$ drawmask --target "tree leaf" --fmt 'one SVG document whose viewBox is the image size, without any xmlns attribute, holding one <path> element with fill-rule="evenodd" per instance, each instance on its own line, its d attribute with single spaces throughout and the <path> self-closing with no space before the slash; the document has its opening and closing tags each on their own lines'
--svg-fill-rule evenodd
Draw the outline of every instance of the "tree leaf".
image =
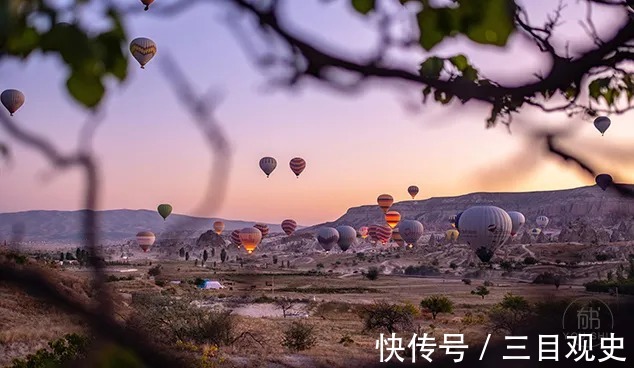
<svg viewBox="0 0 634 368">
<path fill-rule="evenodd" d="M 6 44 L 6 49 L 9 53 L 13 55 L 17 55 L 23 57 L 27 57 L 31 52 L 37 48 L 39 43 L 40 38 L 35 28 L 31 27 L 26 27 L 17 34 L 10 35 Z"/>
<path fill-rule="evenodd" d="M 425 60 L 421 65 L 419 69 L 420 75 L 424 77 L 434 78 L 438 78 L 444 66 L 444 59 L 434 56 L 432 56 Z"/>
<path fill-rule="evenodd" d="M 597 102 L 600 96 L 601 98 L 603 91 L 604 93 L 604 89 L 608 87 L 610 82 L 610 78 L 598 78 L 589 83 L 588 87 L 589 91 L 589 96 Z"/>
<path fill-rule="evenodd" d="M 375 0 L 352 0 L 352 5 L 355 10 L 359 13 L 365 15 L 367 14 L 374 9 L 375 5 Z"/>
<path fill-rule="evenodd" d="M 435 92 L 434 90 L 434 96 L 435 100 L 442 103 L 443 104 L 447 104 L 452 100 L 454 96 L 443 91 L 436 90 Z"/>
<path fill-rule="evenodd" d="M 77 70 L 73 70 L 66 83 L 67 88 L 72 97 L 85 106 L 89 108 L 93 108 L 97 106 L 105 94 L 105 88 L 99 76 L 94 74 L 86 73 Z"/>
<path fill-rule="evenodd" d="M 423 90 L 423 103 L 426 103 L 428 97 L 431 92 L 432 92 L 432 88 L 430 86 L 426 86 Z"/>
<path fill-rule="evenodd" d="M 440 8 L 434 8 L 430 6 L 425 6 L 417 15 L 417 21 L 420 32 L 419 42 L 424 49 L 429 51 L 443 40 L 447 36 L 452 35 L 457 29 L 457 25 L 455 13 L 456 9 Z"/>
<path fill-rule="evenodd" d="M 464 71 L 466 68 L 470 66 L 470 65 L 466 56 L 462 54 L 458 54 L 449 58 L 449 61 L 460 71 Z"/>
<path fill-rule="evenodd" d="M 460 0 L 460 6 L 457 10 L 460 14 L 460 31 L 473 41 L 482 44 L 495 45 L 501 47 L 506 45 L 510 36 L 515 30 L 514 16 L 516 11 L 516 5 L 514 0 L 481 0 L 477 1 L 467 0 Z"/>
</svg>

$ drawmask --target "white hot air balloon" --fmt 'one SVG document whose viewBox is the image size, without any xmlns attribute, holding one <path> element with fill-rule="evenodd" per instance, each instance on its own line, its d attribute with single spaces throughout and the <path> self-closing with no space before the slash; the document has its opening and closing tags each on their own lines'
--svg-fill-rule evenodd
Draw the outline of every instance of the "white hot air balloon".
<svg viewBox="0 0 634 368">
<path fill-rule="evenodd" d="M 594 125 L 595 127 L 602 135 L 602 137 L 611 124 L 611 122 L 609 118 L 604 116 L 599 116 L 601 117 L 597 117 L 594 121 Z"/>
<path fill-rule="evenodd" d="M 148 38 L 140 37 L 131 41 L 129 49 L 132 55 L 137 61 L 144 70 L 146 64 L 156 55 L 157 51 L 157 46 L 154 41 Z"/>
<path fill-rule="evenodd" d="M 543 215 L 541 215 L 536 218 L 536 222 L 539 228 L 544 228 L 548 225 L 549 221 L 549 218 Z"/>
<path fill-rule="evenodd" d="M 524 215 L 522 213 L 515 211 L 509 211 L 508 213 L 512 221 L 512 223 L 511 236 L 515 236 L 521 227 L 525 224 L 526 220 Z"/>
<path fill-rule="evenodd" d="M 317 238 L 319 243 L 326 252 L 330 251 L 334 245 L 338 242 L 339 238 L 339 234 L 335 228 L 329 227 L 323 227 L 318 231 Z"/>
<path fill-rule="evenodd" d="M 11 116 L 24 104 L 25 100 L 25 96 L 21 91 L 13 89 L 8 89 L 3 91 L 0 95 L 0 101 L 3 105 L 9 112 Z"/>
<path fill-rule="evenodd" d="M 512 227 L 512 221 L 510 215 L 501 208 L 493 206 L 473 206 L 462 213 L 459 219 L 459 223 L 460 239 L 465 242 L 473 249 L 481 261 L 485 262 L 489 262 L 497 248 L 506 242 L 510 235 Z"/>
<path fill-rule="evenodd" d="M 342 226 L 338 226 L 336 229 L 339 235 L 339 238 L 337 242 L 342 251 L 346 251 L 353 245 L 356 240 L 357 235 L 357 231 L 353 227 L 344 225 Z"/>
<path fill-rule="evenodd" d="M 424 232 L 424 227 L 419 221 L 413 220 L 401 220 L 398 227 L 400 236 L 407 244 L 411 246 L 415 244 L 422 236 Z"/>
</svg>

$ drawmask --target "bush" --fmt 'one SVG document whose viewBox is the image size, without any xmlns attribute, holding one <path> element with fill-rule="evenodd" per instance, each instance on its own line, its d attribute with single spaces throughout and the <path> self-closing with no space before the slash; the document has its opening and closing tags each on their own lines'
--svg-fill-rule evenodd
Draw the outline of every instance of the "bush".
<svg viewBox="0 0 634 368">
<path fill-rule="evenodd" d="M 66 366 L 73 361 L 84 357 L 89 345 L 89 340 L 85 337 L 75 334 L 69 334 L 60 339 L 49 343 L 49 349 L 40 349 L 34 354 L 29 355 L 24 359 L 15 359 L 9 368 L 61 368 Z"/>
<path fill-rule="evenodd" d="M 491 327 L 495 331 L 506 331 L 511 334 L 514 335 L 520 331 L 520 329 L 527 327 L 529 319 L 533 313 L 533 308 L 525 298 L 508 293 L 502 301 L 489 310 L 488 315 Z"/>
<path fill-rule="evenodd" d="M 160 265 L 156 265 L 156 266 L 150 268 L 147 275 L 155 277 L 160 275 L 161 273 L 161 267 Z"/>
<path fill-rule="evenodd" d="M 557 275 L 555 275 L 549 272 L 545 272 L 540 274 L 533 280 L 533 284 L 538 284 L 555 285 L 557 289 L 560 285 L 561 281 L 561 277 Z"/>
<path fill-rule="evenodd" d="M 524 258 L 523 263 L 526 265 L 533 265 L 538 263 L 538 261 L 537 259 L 533 257 L 528 256 Z"/>
<path fill-rule="evenodd" d="M 408 304 L 402 305 L 385 303 L 387 302 L 379 301 L 361 310 L 360 315 L 364 323 L 364 331 L 371 331 L 384 329 L 390 334 L 399 330 L 409 330 L 413 328 L 413 321 L 418 313 L 417 309 L 414 305 Z"/>
<path fill-rule="evenodd" d="M 354 341 L 349 334 L 345 334 L 340 340 L 339 343 L 346 347 L 347 347 L 355 342 Z"/>
<path fill-rule="evenodd" d="M 374 267 L 370 267 L 365 275 L 366 278 L 370 280 L 375 280 L 377 279 L 379 275 L 379 271 L 378 268 Z"/>
<path fill-rule="evenodd" d="M 307 350 L 316 345 L 317 341 L 314 331 L 314 326 L 298 321 L 294 321 L 284 332 L 284 337 L 282 343 L 282 345 L 295 352 Z"/>
<path fill-rule="evenodd" d="M 606 254 L 604 253 L 600 253 L 602 254 L 596 254 L 596 260 L 600 262 L 601 262 L 609 260 L 610 257 Z"/>
<path fill-rule="evenodd" d="M 465 285 L 471 285 L 472 281 L 471 279 L 465 278 L 461 280 Z"/>
<path fill-rule="evenodd" d="M 451 262 L 449 266 L 450 268 L 455 270 L 458 267 L 456 263 L 452 262 Z"/>
<path fill-rule="evenodd" d="M 471 291 L 471 294 L 481 296 L 482 299 L 484 299 L 486 295 L 488 295 L 490 292 L 486 286 L 478 286 L 476 289 Z"/>
<path fill-rule="evenodd" d="M 483 285 L 486 287 L 490 287 L 495 285 L 491 282 L 487 280 L 486 279 L 483 283 Z"/>
<path fill-rule="evenodd" d="M 453 303 L 448 297 L 441 295 L 433 295 L 426 298 L 421 301 L 420 305 L 422 309 L 427 310 L 432 313 L 432 318 L 436 319 L 437 314 L 442 313 L 453 313 Z"/>
</svg>

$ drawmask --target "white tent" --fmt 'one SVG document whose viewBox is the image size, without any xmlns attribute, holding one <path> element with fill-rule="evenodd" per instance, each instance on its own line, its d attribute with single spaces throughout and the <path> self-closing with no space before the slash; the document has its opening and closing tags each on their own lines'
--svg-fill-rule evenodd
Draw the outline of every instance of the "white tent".
<svg viewBox="0 0 634 368">
<path fill-rule="evenodd" d="M 223 289 L 224 287 L 217 281 L 212 281 L 206 280 L 202 285 L 201 289 Z"/>
</svg>

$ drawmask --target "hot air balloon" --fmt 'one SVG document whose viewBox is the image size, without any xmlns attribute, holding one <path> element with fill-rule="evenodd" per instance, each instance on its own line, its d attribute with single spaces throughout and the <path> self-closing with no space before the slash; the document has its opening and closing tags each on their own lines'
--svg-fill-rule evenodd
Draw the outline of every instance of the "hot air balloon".
<svg viewBox="0 0 634 368">
<path fill-rule="evenodd" d="M 512 225 L 512 220 L 508 213 L 499 207 L 491 206 L 472 206 L 461 214 L 458 225 L 461 240 L 465 242 L 473 249 L 480 260 L 484 262 L 489 262 L 497 248 L 503 244 L 510 236 Z"/>
<path fill-rule="evenodd" d="M 542 230 L 538 228 L 534 228 L 530 230 L 530 234 L 534 236 L 538 236 L 542 231 Z"/>
<path fill-rule="evenodd" d="M 455 215 L 450 215 L 448 219 L 450 224 L 451 224 L 452 227 L 455 227 L 456 225 L 456 220 L 457 216 Z"/>
<path fill-rule="evenodd" d="M 362 239 L 366 239 L 368 235 L 368 232 L 369 228 L 367 226 L 363 226 L 358 229 L 358 233 L 359 235 Z"/>
<path fill-rule="evenodd" d="M 408 192 L 412 198 L 413 200 L 415 197 L 419 192 L 419 188 L 416 186 L 413 185 L 408 187 Z"/>
<path fill-rule="evenodd" d="M 392 196 L 388 194 L 382 194 L 377 198 L 377 202 L 379 206 L 383 211 L 386 214 L 388 210 L 392 205 L 394 201 L 394 200 Z"/>
<path fill-rule="evenodd" d="M 230 239 L 231 243 L 237 247 L 238 247 L 242 244 L 240 238 L 240 230 L 235 229 L 230 235 Z"/>
<path fill-rule="evenodd" d="M 149 5 L 150 5 L 155 1 L 153 0 L 141 0 L 141 1 L 145 6 L 144 10 L 146 11 L 149 10 Z"/>
<path fill-rule="evenodd" d="M 422 236 L 424 232 L 424 228 L 422 224 L 418 221 L 414 220 L 402 220 L 399 224 L 399 231 L 400 235 L 405 242 L 410 246 L 415 244 Z"/>
<path fill-rule="evenodd" d="M 454 242 L 458 239 L 459 233 L 459 231 L 455 229 L 450 229 L 445 232 L 445 238 L 447 241 Z"/>
<path fill-rule="evenodd" d="M 269 229 L 267 225 L 265 224 L 260 223 L 256 223 L 254 226 L 254 228 L 259 229 L 261 233 L 263 238 L 267 236 L 269 232 Z"/>
<path fill-rule="evenodd" d="M 459 226 L 459 220 L 463 212 L 459 212 L 456 216 L 455 218 L 455 222 L 454 224 L 456 229 L 460 231 Z"/>
<path fill-rule="evenodd" d="M 220 221 L 216 221 L 213 225 L 214 231 L 219 235 L 221 234 L 225 227 L 225 226 L 224 222 Z"/>
<path fill-rule="evenodd" d="M 536 217 L 536 222 L 539 228 L 544 228 L 548 225 L 549 221 L 549 218 L 543 215 Z"/>
<path fill-rule="evenodd" d="M 256 248 L 262 239 L 263 236 L 260 230 L 254 227 L 248 227 L 240 230 L 239 235 L 241 243 L 246 250 L 248 254 L 251 254 Z"/>
<path fill-rule="evenodd" d="M 275 159 L 271 157 L 262 157 L 259 162 L 259 166 L 264 173 L 265 173 L 267 177 L 267 179 L 272 172 L 273 172 L 277 165 L 277 163 Z"/>
<path fill-rule="evenodd" d="M 287 219 L 282 221 L 281 226 L 283 231 L 289 236 L 293 234 L 293 233 L 296 229 L 297 225 L 296 221 L 295 221 L 291 219 Z"/>
<path fill-rule="evenodd" d="M 600 174 L 596 176 L 595 181 L 598 186 L 604 191 L 613 183 L 613 179 L 610 175 L 606 174 Z"/>
<path fill-rule="evenodd" d="M 151 232 L 147 231 L 143 231 L 136 234 L 136 239 L 141 249 L 145 252 L 147 252 L 149 248 L 153 245 L 156 239 L 155 235 Z"/>
<path fill-rule="evenodd" d="M 597 117 L 594 121 L 594 125 L 595 127 L 602 135 L 602 137 L 611 124 L 611 122 L 609 118 L 604 116 L 599 116 L 601 117 Z"/>
<path fill-rule="evenodd" d="M 392 235 L 392 228 L 389 226 L 385 225 L 381 225 L 376 227 L 376 234 L 377 240 L 381 242 L 382 244 L 386 244 L 390 239 Z"/>
<path fill-rule="evenodd" d="M 21 91 L 14 89 L 8 89 L 3 91 L 0 95 L 0 101 L 6 109 L 7 109 L 11 116 L 24 104 L 25 100 L 25 96 Z"/>
<path fill-rule="evenodd" d="M 132 41 L 129 48 L 131 53 L 140 65 L 143 70 L 146 64 L 154 57 L 157 52 L 157 47 L 154 41 L 148 38 L 140 37 L 133 40 Z"/>
<path fill-rule="evenodd" d="M 350 247 L 355 242 L 356 238 L 356 230 L 350 226 L 345 225 L 341 226 L 338 226 L 336 229 L 339 235 L 339 239 L 338 239 L 337 243 L 343 252 L 347 251 Z"/>
<path fill-rule="evenodd" d="M 165 220 L 171 214 L 172 210 L 172 206 L 169 204 L 160 204 L 157 208 L 157 210 L 161 217 Z"/>
<path fill-rule="evenodd" d="M 394 229 L 397 225 L 401 219 L 401 216 L 399 212 L 395 211 L 388 211 L 385 215 L 386 222 L 390 228 Z"/>
<path fill-rule="evenodd" d="M 334 245 L 338 242 L 339 238 L 339 234 L 335 228 L 329 227 L 323 227 L 318 230 L 317 239 L 319 243 L 326 252 L 330 251 Z"/>
<path fill-rule="evenodd" d="M 510 217 L 512 221 L 511 236 L 514 237 L 522 226 L 525 224 L 525 217 L 522 213 L 515 211 L 509 211 L 508 214 Z"/>
<path fill-rule="evenodd" d="M 300 157 L 296 157 L 292 159 L 291 158 L 289 165 L 291 169 L 296 176 L 298 178 L 301 173 L 302 173 L 306 166 L 306 163 L 304 159 Z"/>
<path fill-rule="evenodd" d="M 392 240 L 398 244 L 400 246 L 404 246 L 405 244 L 405 242 L 402 237 L 401 237 L 399 228 L 395 228 L 392 232 Z"/>
<path fill-rule="evenodd" d="M 377 226 L 379 225 L 372 225 L 368 227 L 368 235 L 372 241 L 376 242 L 378 241 L 377 234 Z"/>
</svg>

